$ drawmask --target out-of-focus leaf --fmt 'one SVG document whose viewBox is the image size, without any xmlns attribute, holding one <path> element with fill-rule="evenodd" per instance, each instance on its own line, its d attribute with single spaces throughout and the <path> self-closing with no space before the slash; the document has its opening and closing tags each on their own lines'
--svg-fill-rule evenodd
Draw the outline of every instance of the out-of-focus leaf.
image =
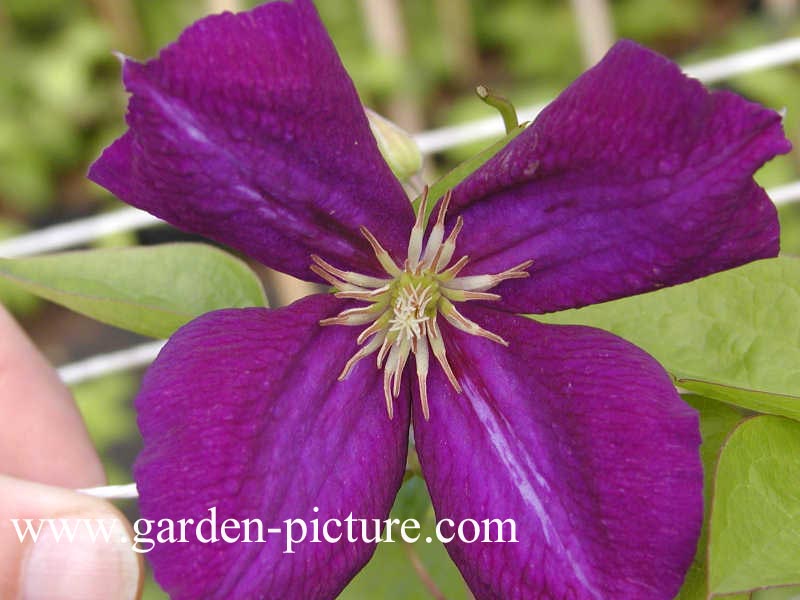
<svg viewBox="0 0 800 600">
<path fill-rule="evenodd" d="M 4 281 L 0 277 L 0 304 L 2 304 L 11 312 L 17 315 L 26 315 L 31 313 L 36 309 L 39 304 L 39 299 L 14 285 Z M 25 230 L 22 226 L 12 221 L 0 218 L 0 240 L 20 234 Z"/>
<path fill-rule="evenodd" d="M 264 306 L 266 302 L 260 282 L 246 264 L 229 254 L 206 244 L 166 244 L 160 246 L 82 251 L 18 259 L 0 259 L 0 277 L 20 288 L 103 322 L 144 335 L 160 338 L 169 337 L 177 328 L 200 315 L 213 310 L 232 307 Z"/>
<path fill-rule="evenodd" d="M 742 412 L 735 408 L 714 400 L 695 395 L 685 395 L 684 400 L 699 411 L 702 440 L 700 452 L 703 465 L 705 510 L 703 526 L 695 557 L 676 600 L 704 600 L 708 597 L 706 564 L 708 532 L 708 519 L 710 511 L 717 461 L 721 447 L 731 431 L 743 418 Z M 735 597 L 728 600 L 737 600 Z"/>
<path fill-rule="evenodd" d="M 786 587 L 780 587 L 761 590 L 757 590 L 750 596 L 749 600 L 800 600 L 800 586 L 790 586 Z M 724 600 L 728 600 L 731 596 L 726 596 Z"/>
<path fill-rule="evenodd" d="M 432 516 L 432 507 L 424 479 L 418 476 L 412 476 L 403 484 L 398 494 L 391 512 L 391 517 L 404 520 L 413 518 L 420 522 Z"/>
<path fill-rule="evenodd" d="M 449 600 L 466 600 L 471 597 L 460 574 L 441 543 L 435 537 L 435 522 L 432 510 L 428 510 L 422 519 L 407 512 L 400 495 L 392 511 L 392 518 L 403 519 L 416 518 L 422 527 L 418 530 L 407 529 L 408 536 L 419 535 L 417 543 L 407 544 L 401 540 L 399 526 L 393 525 L 393 542 L 380 542 L 372 559 L 339 596 L 339 600 L 360 600 L 366 598 L 380 598 L 384 600 L 405 600 L 409 598 L 431 598 L 431 594 L 413 565 L 413 560 L 417 560 L 437 586 L 443 596 Z M 404 487 L 416 480 L 419 484 L 412 484 L 414 496 L 419 491 L 427 497 L 424 482 L 417 476 L 408 481 Z M 423 503 L 430 503 L 429 498 L 424 498 Z"/>
<path fill-rule="evenodd" d="M 773 416 L 760 416 L 748 420 L 739 425 L 724 444 L 717 469 L 714 490 L 714 499 L 709 527 L 709 588 L 714 595 L 750 591 L 759 588 L 800 583 L 800 424 L 792 420 Z"/>
<path fill-rule="evenodd" d="M 123 484 L 131 481 L 130 466 L 133 456 L 119 457 L 118 447 L 131 443 L 138 435 L 135 423 L 135 415 L 131 400 L 138 386 L 138 377 L 132 373 L 117 373 L 102 378 L 84 382 L 73 387 L 72 392 L 76 403 L 82 415 L 91 439 L 103 461 L 105 471 L 110 484 Z"/>
</svg>

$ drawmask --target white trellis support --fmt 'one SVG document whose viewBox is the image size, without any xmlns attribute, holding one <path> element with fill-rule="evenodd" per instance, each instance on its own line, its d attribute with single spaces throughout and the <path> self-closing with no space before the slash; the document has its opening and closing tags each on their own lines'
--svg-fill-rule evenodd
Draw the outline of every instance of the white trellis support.
<svg viewBox="0 0 800 600">
<path fill-rule="evenodd" d="M 88 380 L 95 379 L 111 374 L 147 366 L 153 361 L 163 347 L 164 341 L 157 341 L 143 344 L 126 349 L 96 356 L 60 367 L 58 373 L 62 381 L 68 385 L 74 385 Z"/>
<path fill-rule="evenodd" d="M 135 483 L 127 484 L 102 486 L 91 488 L 86 488 L 75 490 L 81 493 L 104 499 L 132 499 L 138 497 L 138 491 Z"/>
<path fill-rule="evenodd" d="M 132 231 L 163 224 L 161 220 L 139 209 L 128 207 L 103 214 L 53 226 L 5 240 L 0 240 L 0 257 L 13 258 L 44 253 L 87 244 L 105 236 Z"/>
<path fill-rule="evenodd" d="M 800 201 L 800 181 L 796 181 L 791 183 L 772 188 L 768 190 L 768 194 L 775 204 L 779 206 Z"/>
<path fill-rule="evenodd" d="M 686 73 L 708 84 L 712 84 L 745 73 L 800 61 L 800 38 L 791 38 L 779 42 L 740 52 L 720 58 L 682 67 Z M 498 116 L 493 116 L 463 124 L 440 128 L 417 134 L 415 138 L 423 154 L 437 153 L 447 149 L 480 140 L 502 135 L 504 131 L 502 119 Z M 522 121 L 532 120 L 546 104 L 522 107 L 518 112 Z"/>
</svg>

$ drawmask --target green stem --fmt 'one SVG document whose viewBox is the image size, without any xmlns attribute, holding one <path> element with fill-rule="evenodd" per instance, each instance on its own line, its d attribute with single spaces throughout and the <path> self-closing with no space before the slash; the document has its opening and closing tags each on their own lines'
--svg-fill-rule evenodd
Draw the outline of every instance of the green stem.
<svg viewBox="0 0 800 600">
<path fill-rule="evenodd" d="M 476 88 L 477 96 L 488 105 L 496 109 L 502 116 L 505 128 L 507 134 L 518 127 L 519 123 L 516 111 L 512 103 L 507 99 L 496 94 L 486 87 L 481 85 Z"/>
<path fill-rule="evenodd" d="M 482 166 L 509 143 L 525 129 L 525 125 L 516 127 L 503 138 L 482 151 L 461 163 L 430 186 L 428 192 L 428 208 L 426 218 L 433 212 L 437 200 L 441 198 L 447 191 L 453 188 Z M 415 213 L 421 200 L 421 194 L 413 201 L 412 205 Z"/>
<path fill-rule="evenodd" d="M 411 543 L 406 542 L 405 547 L 409 560 L 416 574 L 433 599 L 438 600 L 448 600 L 440 590 L 419 556 Z"/>
</svg>

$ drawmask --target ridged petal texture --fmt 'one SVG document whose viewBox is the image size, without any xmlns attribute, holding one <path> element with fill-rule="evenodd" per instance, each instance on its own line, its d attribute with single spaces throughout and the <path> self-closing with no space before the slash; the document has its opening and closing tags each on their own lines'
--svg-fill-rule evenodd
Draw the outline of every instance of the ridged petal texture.
<svg viewBox="0 0 800 600">
<path fill-rule="evenodd" d="M 690 280 L 778 253 L 779 229 L 775 207 L 752 176 L 765 161 L 792 148 L 782 131 L 780 115 L 726 91 L 710 92 L 663 57 L 628 41 L 618 42 L 599 64 L 582 75 L 539 115 L 535 122 L 485 165 L 455 189 L 450 220 L 461 214 L 465 222 L 458 249 L 473 260 L 463 273 L 496 273 L 528 259 L 534 260 L 530 279 L 510 281 L 495 290 L 503 301 L 493 306 L 516 312 L 539 313 L 577 307 L 641 293 Z"/>
<path fill-rule="evenodd" d="M 438 519 L 450 518 L 455 522 L 513 519 L 518 543 L 485 543 L 483 529 L 476 544 L 454 540 L 446 546 L 476 597 L 482 600 L 583 599 L 669 600 L 676 594 L 694 555 L 702 518 L 702 469 L 698 452 L 700 441 L 697 413 L 681 400 L 665 371 L 648 354 L 610 333 L 586 327 L 545 325 L 498 311 L 471 310 L 468 317 L 509 340 L 509 348 L 444 326 L 443 337 L 464 393 L 456 395 L 439 366 L 433 364 L 429 380 L 430 420 L 426 421 L 414 402 L 414 434 L 421 464 Z M 472 525 L 467 525 L 466 536 L 473 536 Z"/>
<path fill-rule="evenodd" d="M 282 310 L 244 309 L 213 312 L 194 321 L 175 334 L 146 375 L 136 405 L 145 448 L 134 465 L 142 516 L 153 521 L 210 518 L 209 509 L 216 508 L 218 530 L 225 519 L 262 519 L 266 543 L 199 543 L 193 524 L 186 528 L 188 543 L 160 543 L 147 555 L 157 580 L 173 599 L 293 598 L 318 599 L 334 597 L 372 556 L 374 544 L 310 542 L 313 518 L 322 523 L 331 518 L 386 519 L 404 475 L 409 417 L 408 402 L 398 403 L 393 421 L 386 419 L 381 375 L 372 364 L 358 365 L 344 383 L 335 381 L 343 358 L 354 351 L 356 334 L 351 328 L 320 328 L 317 321 L 338 312 L 343 304 L 331 296 L 312 296 Z M 286 519 L 303 519 L 308 527 L 308 540 L 294 546 L 295 553 L 285 553 Z M 267 533 L 268 528 L 281 528 L 283 533 Z M 358 523 L 353 531 L 362 538 Z M 210 524 L 202 535 L 210 536 Z"/>
<path fill-rule="evenodd" d="M 143 64 L 125 58 L 122 77 L 131 96 L 127 117 L 129 130 L 102 154 L 90 171 L 90 178 L 130 204 L 153 213 L 180 228 L 222 242 L 281 271 L 310 280 L 319 280 L 308 269 L 312 252 L 336 264 L 368 273 L 379 268 L 358 228 L 366 225 L 390 251 L 401 254 L 414 218 L 404 192 L 380 154 L 357 93 L 310 1 L 298 0 L 294 3 L 274 2 L 245 13 L 210 16 L 194 24 L 155 59 Z"/>
</svg>

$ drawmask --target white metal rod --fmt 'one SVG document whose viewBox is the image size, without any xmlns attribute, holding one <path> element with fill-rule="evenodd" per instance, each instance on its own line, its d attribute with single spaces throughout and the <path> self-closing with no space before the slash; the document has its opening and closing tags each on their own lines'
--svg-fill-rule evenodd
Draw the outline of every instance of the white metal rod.
<svg viewBox="0 0 800 600">
<path fill-rule="evenodd" d="M 782 40 L 778 42 L 735 53 L 717 59 L 713 59 L 684 67 L 684 71 L 691 76 L 708 83 L 714 83 L 747 72 L 789 64 L 800 60 L 800 38 L 795 37 Z"/>
<path fill-rule="evenodd" d="M 775 187 L 768 190 L 768 193 L 770 197 L 776 205 L 783 205 L 795 202 L 800 201 L 800 181 L 796 181 L 791 183 Z"/>
<path fill-rule="evenodd" d="M 131 499 L 138 498 L 138 491 L 135 483 L 127 484 L 102 486 L 90 488 L 77 489 L 78 492 L 99 498 L 106 499 Z"/>
<path fill-rule="evenodd" d="M 791 38 L 728 56 L 682 67 L 686 73 L 708 84 L 714 83 L 740 74 L 761 69 L 779 66 L 794 62 L 800 61 L 800 38 Z M 435 129 L 420 133 L 414 136 L 423 154 L 435 153 L 464 144 L 502 135 L 505 129 L 502 120 L 498 115 L 462 124 Z M 532 120 L 546 104 L 522 107 L 518 112 L 522 121 Z"/>
<path fill-rule="evenodd" d="M 130 207 L 115 210 L 115 211 L 56 225 L 2 241 L 0 241 L 0 257 L 9 258 L 38 254 L 85 244 L 108 235 L 155 226 L 164 222 L 146 212 Z"/>
<path fill-rule="evenodd" d="M 154 360 L 164 345 L 165 341 L 156 341 L 135 346 L 131 348 L 99 355 L 60 367 L 58 373 L 62 381 L 68 385 L 74 385 L 92 379 L 96 379 L 106 375 L 147 366 Z"/>
</svg>

